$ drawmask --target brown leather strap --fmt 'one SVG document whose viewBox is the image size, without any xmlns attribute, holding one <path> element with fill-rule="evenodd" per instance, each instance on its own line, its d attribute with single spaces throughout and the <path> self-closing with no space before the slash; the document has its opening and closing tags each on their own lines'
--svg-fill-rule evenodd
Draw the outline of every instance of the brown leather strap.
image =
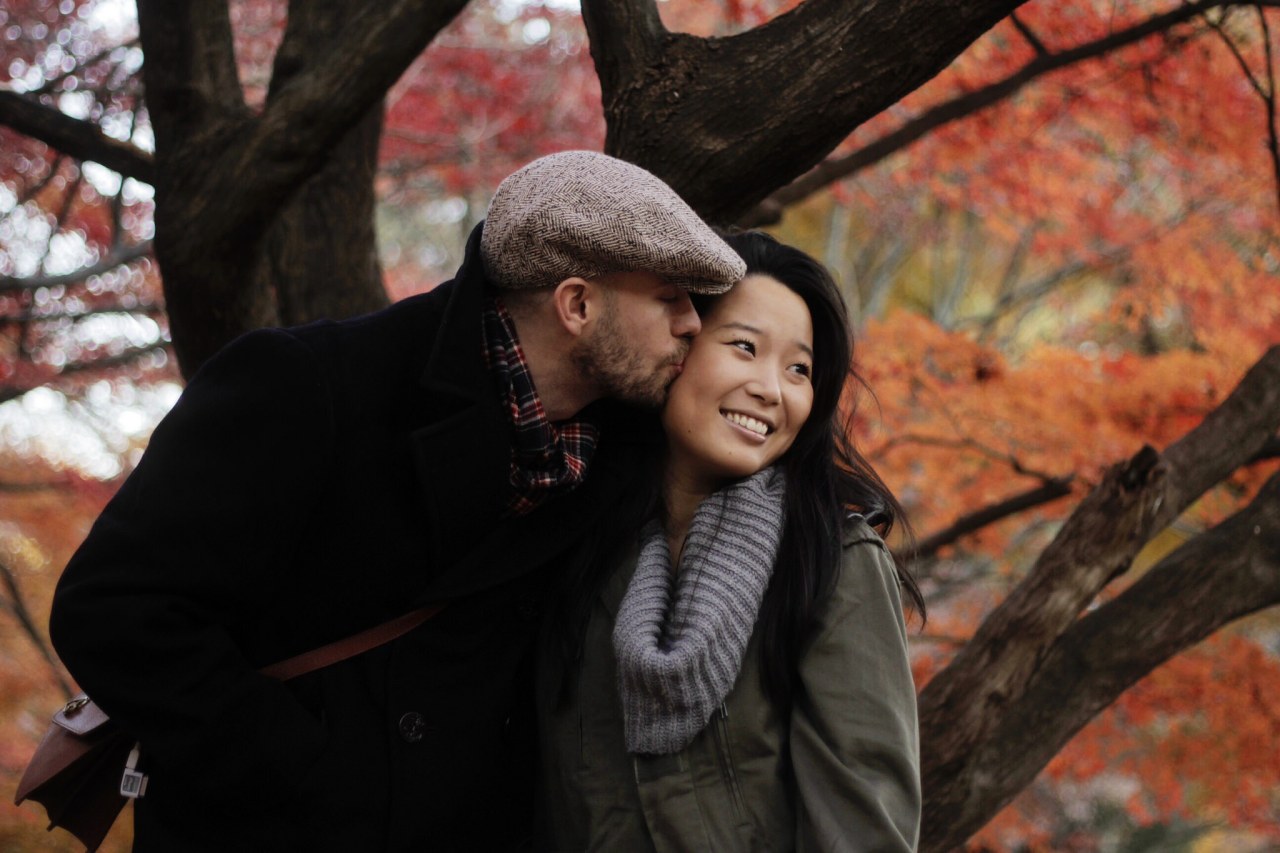
<svg viewBox="0 0 1280 853">
<path fill-rule="evenodd" d="M 375 648 L 399 638 L 425 622 L 443 609 L 443 605 L 431 605 L 411 612 L 392 620 L 329 644 L 270 665 L 259 670 L 263 675 L 285 681 L 334 664 Z"/>
</svg>

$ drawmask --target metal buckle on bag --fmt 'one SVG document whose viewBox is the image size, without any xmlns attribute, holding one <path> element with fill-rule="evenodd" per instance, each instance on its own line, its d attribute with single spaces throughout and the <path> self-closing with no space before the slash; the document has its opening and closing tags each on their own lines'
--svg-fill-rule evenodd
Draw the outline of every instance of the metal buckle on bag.
<svg viewBox="0 0 1280 853">
<path fill-rule="evenodd" d="M 149 777 L 135 769 L 140 755 L 140 743 L 135 743 L 129 754 L 121 780 L 120 787 L 120 794 L 126 798 L 135 799 L 141 798 L 145 795 Z"/>
<path fill-rule="evenodd" d="M 79 696 L 67 702 L 63 709 L 63 714 L 72 714 L 88 704 L 90 700 L 87 696 Z"/>
</svg>

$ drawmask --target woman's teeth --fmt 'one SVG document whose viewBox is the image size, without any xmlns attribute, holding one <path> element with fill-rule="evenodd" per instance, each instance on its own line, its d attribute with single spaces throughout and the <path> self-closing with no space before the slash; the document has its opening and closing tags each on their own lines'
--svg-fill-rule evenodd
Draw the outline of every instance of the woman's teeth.
<svg viewBox="0 0 1280 853">
<path fill-rule="evenodd" d="M 768 425 L 763 422 L 751 417 L 735 412 L 726 412 L 722 415 L 732 423 L 763 436 L 767 435 L 769 431 Z"/>
</svg>

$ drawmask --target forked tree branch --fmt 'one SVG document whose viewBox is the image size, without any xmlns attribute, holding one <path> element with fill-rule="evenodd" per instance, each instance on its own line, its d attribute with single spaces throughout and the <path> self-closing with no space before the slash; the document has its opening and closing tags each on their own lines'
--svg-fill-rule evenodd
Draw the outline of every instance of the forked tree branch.
<svg viewBox="0 0 1280 853">
<path fill-rule="evenodd" d="M 935 75 L 981 35 L 1020 4 L 1021 0 L 920 0 L 908 3 L 882 1 L 808 0 L 760 26 L 724 39 L 661 32 L 645 49 L 616 51 L 609 47 L 630 40 L 634 32 L 652 33 L 654 0 L 586 0 L 584 14 L 602 91 L 607 128 L 606 151 L 649 169 L 675 187 L 697 211 L 713 222 L 732 222 L 786 181 L 812 168 L 856 127 Z"/>
<path fill-rule="evenodd" d="M 175 107 L 187 93 L 182 84 L 172 85 L 170 68 L 184 68 L 186 50 L 179 46 L 198 38 L 200 31 L 193 21 L 174 20 L 172 4 L 155 0 L 139 2 L 143 41 L 147 51 L 149 99 L 158 86 L 171 112 L 154 108 L 152 115 L 157 128 L 157 149 L 161 157 L 171 157 L 186 204 L 170 209 L 167 225 L 171 232 L 217 225 L 200 246 L 220 245 L 225 238 L 269 219 L 295 189 L 322 167 L 339 139 L 380 103 L 382 96 L 439 31 L 465 6 L 466 0 L 398 0 L 383 4 L 349 3 L 350 12 L 340 37 L 320 52 L 312 51 L 312 62 L 290 76 L 284 87 L 273 87 L 264 112 L 257 119 L 222 101 L 205 116 Z M 209 51 L 221 57 L 225 52 L 220 43 Z M 161 51 L 161 65 L 152 66 L 155 51 Z M 196 83 L 212 86 L 202 77 Z M 184 162 L 199 168 L 183 169 Z"/>
<path fill-rule="evenodd" d="M 1248 372 L 1235 389 L 1201 424 L 1161 453 L 1147 446 L 1127 462 L 1113 467 L 1070 516 L 1050 545 L 1043 551 L 1027 577 L 981 625 L 974 638 L 920 694 L 923 770 L 927 794 L 935 809 L 929 833 L 950 838 L 943 826 L 955 821 L 969 798 L 972 781 L 964 771 L 981 751 L 1000 736 L 1009 710 L 1021 707 L 1029 684 L 1056 643 L 1105 585 L 1127 569 L 1138 550 L 1204 492 L 1250 460 L 1275 434 L 1280 424 L 1280 345 L 1271 348 Z"/>
<path fill-rule="evenodd" d="M 992 707 L 999 719 L 990 736 L 945 769 L 950 796 L 939 796 L 936 772 L 926 779 L 926 810 L 922 827 L 921 853 L 941 853 L 961 843 L 1006 805 L 1088 721 L 1152 669 L 1236 619 L 1280 603 L 1280 473 L 1273 475 L 1250 505 L 1214 528 L 1191 539 L 1153 567 L 1121 595 L 1073 623 L 1047 651 L 1015 702 Z"/>
<path fill-rule="evenodd" d="M 1037 56 L 1017 71 L 1005 78 L 932 107 L 876 140 L 848 154 L 827 160 L 772 194 L 737 220 L 741 226 L 756 226 L 776 222 L 784 209 L 805 199 L 835 182 L 850 176 L 905 148 L 938 128 L 981 111 L 1003 101 L 1033 81 L 1047 74 L 1106 54 L 1182 24 L 1213 9 L 1244 5 L 1236 2 L 1189 2 L 1167 12 L 1090 42 L 1053 53 L 1036 47 Z M 1013 22 L 1030 40 L 1035 37 L 1014 17 Z M 1259 5 L 1280 8 L 1280 0 L 1270 0 Z"/>
</svg>

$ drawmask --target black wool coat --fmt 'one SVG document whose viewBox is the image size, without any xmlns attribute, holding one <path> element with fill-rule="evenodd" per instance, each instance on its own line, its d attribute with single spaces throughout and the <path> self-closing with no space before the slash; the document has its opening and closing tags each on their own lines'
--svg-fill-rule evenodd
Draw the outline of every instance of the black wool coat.
<svg viewBox="0 0 1280 853">
<path fill-rule="evenodd" d="M 530 730 L 521 725 L 528 697 L 527 656 L 554 564 L 631 483 L 633 450 L 657 434 L 651 418 L 605 402 L 592 407 L 602 435 L 586 484 L 520 518 L 503 520 L 511 431 L 482 360 L 482 270 L 477 227 L 456 280 L 361 319 L 250 333 L 231 344 L 202 368 L 155 432 L 140 464 L 99 518 L 57 585 L 51 620 L 53 642 L 73 676 L 119 725 L 140 740 L 151 785 L 135 808 L 135 850 L 394 850 L 505 849 L 528 837 Z M 401 640 L 285 685 L 255 673 L 257 668 L 355 633 L 429 602 L 448 602 L 443 612 Z"/>
</svg>

